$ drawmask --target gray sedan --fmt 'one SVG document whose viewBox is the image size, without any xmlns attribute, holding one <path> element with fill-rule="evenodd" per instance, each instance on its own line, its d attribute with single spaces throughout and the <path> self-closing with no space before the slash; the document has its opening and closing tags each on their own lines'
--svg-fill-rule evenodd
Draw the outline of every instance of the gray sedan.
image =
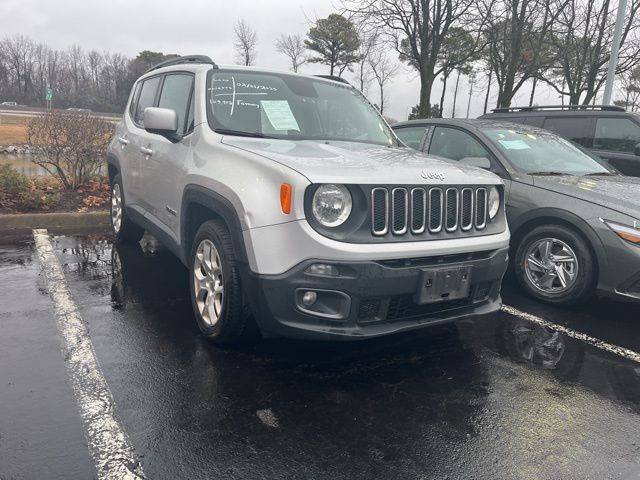
<svg viewBox="0 0 640 480">
<path fill-rule="evenodd" d="M 406 145 L 450 160 L 491 170 L 503 178 L 507 200 L 507 215 L 512 235 L 511 254 L 515 274 L 522 287 L 532 296 L 551 304 L 570 305 L 582 302 L 595 293 L 640 302 L 640 178 L 622 176 L 604 165 L 597 158 L 551 132 L 528 126 L 492 120 L 425 119 L 399 123 L 393 126 L 397 135 Z"/>
</svg>

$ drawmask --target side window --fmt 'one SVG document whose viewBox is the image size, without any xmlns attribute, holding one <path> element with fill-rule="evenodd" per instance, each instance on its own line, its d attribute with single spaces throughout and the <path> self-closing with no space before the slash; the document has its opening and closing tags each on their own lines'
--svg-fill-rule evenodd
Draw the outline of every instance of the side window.
<svg viewBox="0 0 640 480">
<path fill-rule="evenodd" d="M 542 127 L 545 119 L 545 117 L 541 116 L 527 116 L 529 117 L 524 117 L 524 118 L 522 123 L 528 125 L 536 127 Z"/>
<path fill-rule="evenodd" d="M 154 106 L 157 90 L 161 77 L 154 77 L 144 81 L 142 85 L 135 110 L 134 121 L 137 125 L 143 126 L 143 116 L 144 110 L 148 107 L 152 107 Z"/>
<path fill-rule="evenodd" d="M 396 129 L 395 133 L 402 142 L 409 147 L 419 150 L 421 143 L 423 137 L 427 127 L 421 126 L 417 127 L 404 127 Z"/>
<path fill-rule="evenodd" d="M 635 145 L 640 143 L 640 127 L 630 119 L 624 118 L 598 118 L 596 122 L 595 135 L 593 147 L 597 149 L 633 153 Z"/>
<path fill-rule="evenodd" d="M 138 82 L 135 86 L 135 89 L 131 97 L 131 99 L 129 107 L 129 113 L 132 118 L 134 117 L 137 100 L 138 98 L 142 83 Z"/>
<path fill-rule="evenodd" d="M 591 148 L 592 142 L 590 131 L 591 122 L 589 118 L 569 117 L 547 117 L 544 123 L 543 127 L 565 138 L 573 141 L 587 148 Z"/>
<path fill-rule="evenodd" d="M 177 133 L 182 134 L 186 131 L 185 124 L 191 93 L 193 78 L 192 74 L 169 74 L 165 76 L 159 100 L 158 107 L 163 108 L 172 109 L 177 113 L 178 119 L 178 128 Z"/>
<path fill-rule="evenodd" d="M 491 160 L 491 155 L 485 147 L 473 137 L 469 134 L 461 130 L 447 127 L 436 127 L 430 144 L 429 153 L 458 161 L 466 157 L 483 157 Z"/>
</svg>

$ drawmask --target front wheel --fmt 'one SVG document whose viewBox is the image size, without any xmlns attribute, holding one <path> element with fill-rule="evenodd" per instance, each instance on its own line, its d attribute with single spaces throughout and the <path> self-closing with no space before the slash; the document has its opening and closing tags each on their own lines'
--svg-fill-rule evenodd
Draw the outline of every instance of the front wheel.
<svg viewBox="0 0 640 480">
<path fill-rule="evenodd" d="M 516 251 L 514 269 L 520 284 L 530 295 L 544 302 L 564 306 L 574 305 L 585 302 L 594 291 L 596 280 L 596 270 L 593 255 L 586 241 L 578 234 L 569 228 L 559 225 L 543 225 L 534 229 L 523 238 Z"/>
<path fill-rule="evenodd" d="M 217 220 L 210 220 L 202 223 L 195 236 L 190 257 L 190 285 L 192 305 L 198 326 L 202 333 L 218 345 L 236 344 L 249 337 L 249 316 L 243 302 L 239 268 L 235 257 L 232 238 L 225 225 Z"/>
</svg>

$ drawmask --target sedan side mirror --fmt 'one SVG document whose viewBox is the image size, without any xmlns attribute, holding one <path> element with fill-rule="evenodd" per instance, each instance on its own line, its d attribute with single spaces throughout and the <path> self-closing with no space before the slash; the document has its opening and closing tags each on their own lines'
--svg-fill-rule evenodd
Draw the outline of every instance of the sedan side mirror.
<svg viewBox="0 0 640 480">
<path fill-rule="evenodd" d="M 636 156 L 640 156 L 640 143 L 639 143 L 634 146 L 634 153 Z"/>
<path fill-rule="evenodd" d="M 469 166 L 480 168 L 487 170 L 491 170 L 491 163 L 489 159 L 485 157 L 464 157 L 458 162 L 460 163 Z"/>
<path fill-rule="evenodd" d="M 144 109 L 143 118 L 143 124 L 146 131 L 164 136 L 175 142 L 178 128 L 178 118 L 177 114 L 174 110 L 165 108 L 148 107 Z"/>
</svg>

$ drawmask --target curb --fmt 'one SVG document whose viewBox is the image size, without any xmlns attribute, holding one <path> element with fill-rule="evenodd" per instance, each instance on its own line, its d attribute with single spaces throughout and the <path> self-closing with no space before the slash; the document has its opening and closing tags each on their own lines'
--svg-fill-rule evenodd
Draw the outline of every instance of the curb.
<svg viewBox="0 0 640 480">
<path fill-rule="evenodd" d="M 32 229 L 41 228 L 45 228 L 54 233 L 75 233 L 79 234 L 107 230 L 110 226 L 110 215 L 108 211 L 79 213 L 75 212 L 63 213 L 44 213 L 12 214 L 0 215 L 0 237 L 27 235 L 31 234 Z"/>
</svg>

